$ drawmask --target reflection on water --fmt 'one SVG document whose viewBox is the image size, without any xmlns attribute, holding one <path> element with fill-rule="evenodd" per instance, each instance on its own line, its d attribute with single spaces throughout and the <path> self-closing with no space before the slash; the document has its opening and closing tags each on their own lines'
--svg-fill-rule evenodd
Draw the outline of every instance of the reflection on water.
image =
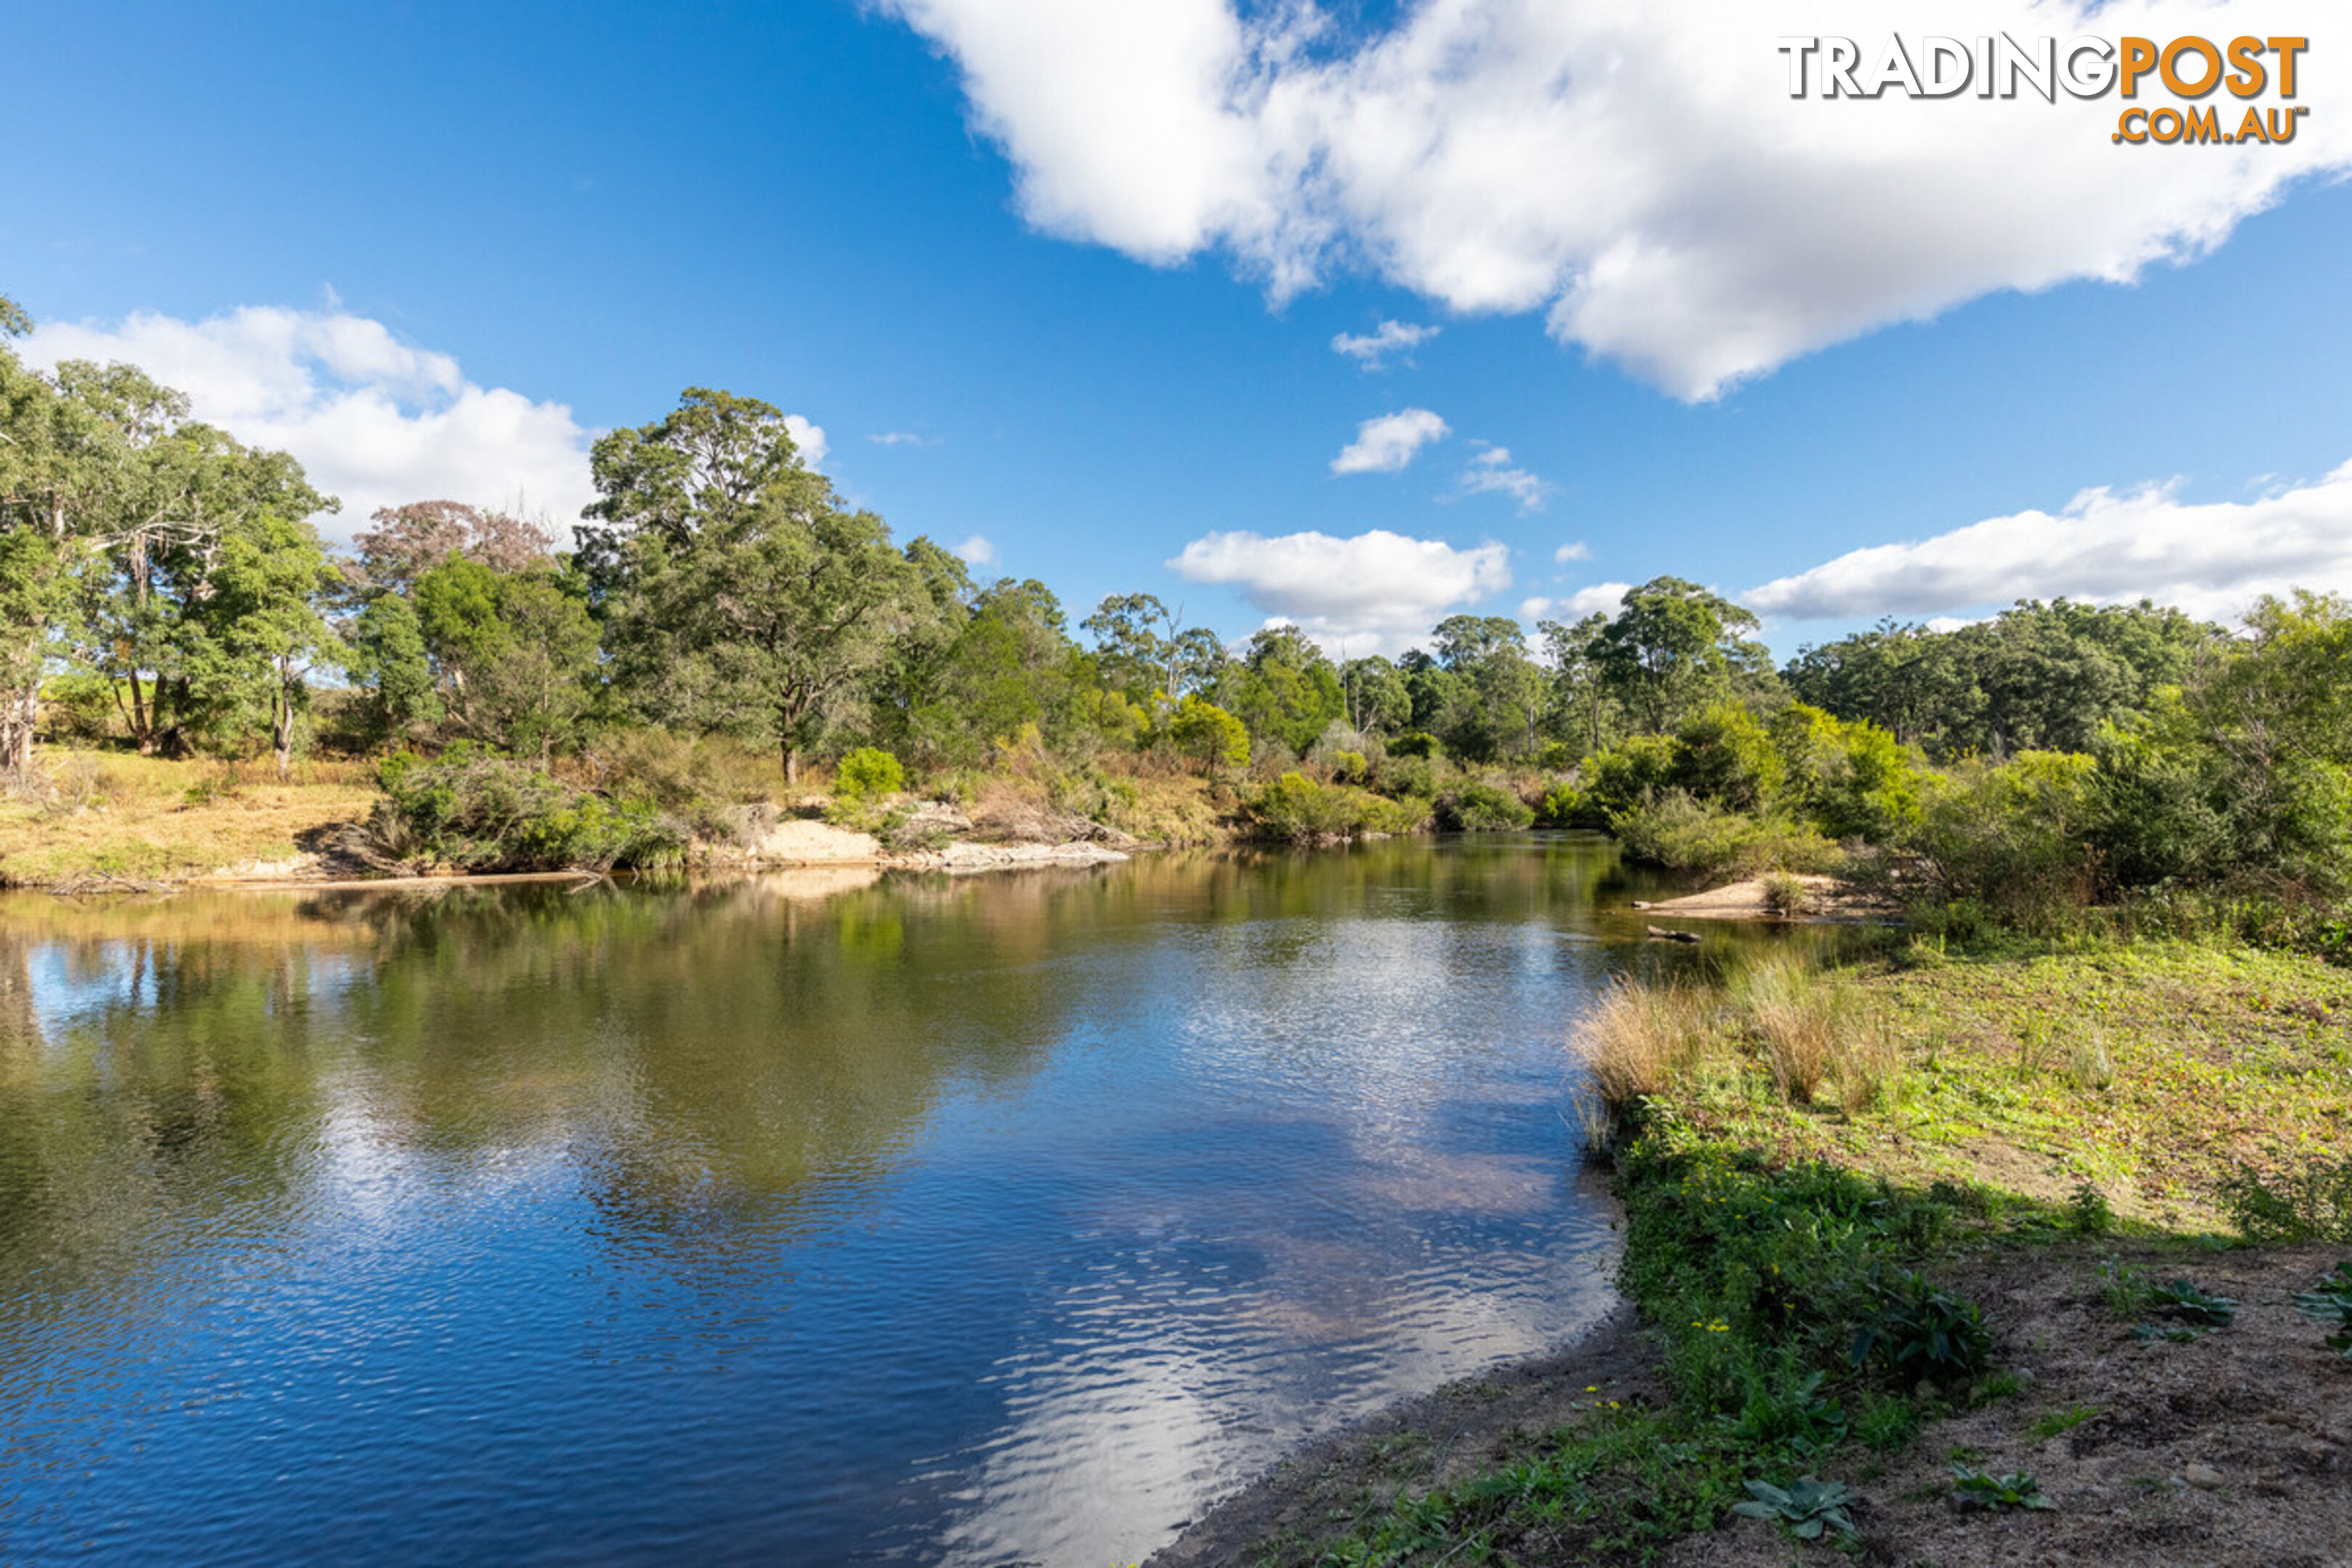
<svg viewBox="0 0 2352 1568">
<path fill-rule="evenodd" d="M 1139 1555 L 1300 1436 L 1572 1333 L 1603 1310 L 1608 1220 L 1570 1159 L 1563 1031 L 1640 927 L 1595 910 L 1630 894 L 1603 844 L 1532 837 L 1251 860 L 1161 858 L 1108 870 L 955 880 L 824 872 L 715 887 L 199 896 L 130 904 L 0 900 L 0 1559 L 15 1562 L 646 1561 L 1099 1564 Z"/>
</svg>

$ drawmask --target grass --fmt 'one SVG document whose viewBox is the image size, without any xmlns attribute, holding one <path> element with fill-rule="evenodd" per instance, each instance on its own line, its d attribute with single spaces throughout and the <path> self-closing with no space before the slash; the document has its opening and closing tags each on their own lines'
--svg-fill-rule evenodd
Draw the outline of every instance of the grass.
<svg viewBox="0 0 2352 1568">
<path fill-rule="evenodd" d="M 288 859 L 314 831 L 364 817 L 376 796 L 367 763 L 299 762 L 283 783 L 271 764 L 175 760 L 43 748 L 38 783 L 0 795 L 0 886 L 46 886 L 91 877 L 157 879 L 197 877 L 243 864 Z"/>
<path fill-rule="evenodd" d="M 2231 1209 L 2223 1192 L 2233 1172 L 2296 1173 L 2352 1141 L 2352 975 L 2294 955 L 2184 942 L 2149 942 L 2111 947 L 1955 959 L 1919 943 L 1899 948 L 1850 973 L 1811 975 L 1789 967 L 1733 984 L 1736 1009 L 1703 1047 L 1677 1047 L 1702 1067 L 1675 1081 L 1675 1110 L 1705 1133 L 1787 1160 L 1822 1158 L 1903 1181 L 1979 1183 L 2089 1210 L 2086 1187 L 2124 1223 L 2171 1231 L 2219 1227 Z M 1816 1063 L 1835 1096 L 1809 1092 Z M 1822 1040 L 1808 1018 L 1834 1031 Z"/>
</svg>

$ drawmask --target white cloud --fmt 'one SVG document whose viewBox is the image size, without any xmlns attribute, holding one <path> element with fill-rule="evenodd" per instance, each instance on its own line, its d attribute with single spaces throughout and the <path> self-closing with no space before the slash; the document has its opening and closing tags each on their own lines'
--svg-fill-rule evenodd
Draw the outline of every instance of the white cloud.
<svg viewBox="0 0 2352 1568">
<path fill-rule="evenodd" d="M 1752 609 L 1791 619 L 1944 614 L 2061 595 L 2098 602 L 2126 602 L 2148 597 L 2209 618 L 2231 619 L 2262 595 L 2296 586 L 2352 593 L 2352 462 L 2316 483 L 2273 493 L 2250 502 L 2185 503 L 2176 485 L 2148 486 L 2121 495 L 2107 487 L 2084 490 L 2055 515 L 2032 510 L 1973 523 L 1922 541 L 1856 550 L 1805 572 L 1766 584 L 1742 597 Z"/>
<path fill-rule="evenodd" d="M 1291 622 L 1330 651 L 1344 644 L 1349 655 L 1398 651 L 1421 640 L 1444 615 L 1510 586 L 1507 546 L 1494 542 L 1462 550 L 1444 542 L 1376 530 L 1345 539 L 1311 531 L 1268 537 L 1244 531 L 1213 532 L 1192 542 L 1166 565 L 1192 583 L 1236 585 L 1250 604 L 1274 617 Z"/>
<path fill-rule="evenodd" d="M 950 552 L 971 566 L 994 566 L 1000 561 L 994 543 L 976 532 L 950 549 Z"/>
<path fill-rule="evenodd" d="M 1441 417 L 1426 409 L 1408 408 L 1399 412 L 1365 420 L 1360 424 L 1356 440 L 1345 447 L 1328 465 L 1335 475 L 1371 472 L 1398 472 L 1407 467 L 1422 446 L 1449 436 L 1450 428 Z"/>
<path fill-rule="evenodd" d="M 1613 615 L 1621 608 L 1623 596 L 1634 584 L 1622 582 L 1609 582 L 1591 584 L 1578 590 L 1562 599 L 1554 600 L 1553 605 L 1559 618 L 1573 621 L 1595 613 Z"/>
<path fill-rule="evenodd" d="M 340 514 L 319 520 L 328 536 L 346 541 L 380 507 L 445 498 L 504 507 L 566 530 L 593 496 L 587 449 L 595 432 L 581 426 L 567 405 L 470 382 L 454 357 L 404 342 L 382 322 L 334 309 L 322 311 L 249 305 L 194 323 L 152 312 L 137 312 L 116 323 L 45 322 L 24 342 L 23 357 L 44 367 L 69 359 L 132 363 L 190 397 L 194 414 L 250 445 L 291 452 L 317 488 L 341 500 Z M 816 464 L 827 451 L 824 431 L 799 415 L 785 420 L 806 461 Z"/>
<path fill-rule="evenodd" d="M 1522 510 L 1530 510 L 1540 505 L 1549 486 L 1530 470 L 1511 465 L 1508 448 L 1489 445 L 1474 458 L 1460 476 L 1459 488 L 1463 494 L 1502 493 L 1514 497 Z"/>
<path fill-rule="evenodd" d="M 1307 0 L 1236 8 L 1239 1 L 879 0 L 956 60 L 976 124 L 1014 163 L 1022 214 L 1037 228 L 1164 265 L 1220 247 L 1278 300 L 1351 267 L 1463 311 L 1544 311 L 1549 331 L 1685 398 L 1704 398 L 1797 356 L 1894 321 L 1922 320 L 1996 289 L 2041 289 L 2072 279 L 2130 280 L 2150 264 L 2200 256 L 2300 179 L 2352 163 L 2351 78 L 2303 62 L 2298 100 L 2312 107 L 2292 142 L 2232 151 L 2115 145 L 2116 99 L 2001 98 L 1790 100 L 1777 37 L 1794 28 L 1878 45 L 1898 20 L 1880 0 L 1817 0 L 1797 11 L 1738 0 L 1428 0 L 1368 37 Z M 2228 37 L 2276 30 L 2271 13 L 2250 0 L 1985 0 L 1967 11 L 1966 34 Z"/>
<path fill-rule="evenodd" d="M 829 446 L 824 430 L 801 415 L 789 414 L 784 416 L 784 423 L 804 466 L 814 468 L 821 464 L 829 452 Z"/>
<path fill-rule="evenodd" d="M 1556 549 L 1552 558 L 1556 564 L 1563 564 L 1588 560 L 1591 554 L 1590 547 L 1585 542 L 1577 541 L 1564 543 Z"/>
<path fill-rule="evenodd" d="M 1535 596 L 1522 601 L 1518 608 L 1518 616 L 1523 622 L 1531 623 L 1540 620 L 1548 615 L 1555 601 L 1548 597 Z"/>
<path fill-rule="evenodd" d="M 868 435 L 866 438 L 871 444 L 887 447 L 910 446 L 919 447 L 938 445 L 937 439 L 911 431 L 890 431 Z"/>
<path fill-rule="evenodd" d="M 1382 370 L 1391 357 L 1411 364 L 1411 351 L 1439 334 L 1441 329 L 1433 325 L 1411 324 L 1391 320 L 1382 320 L 1372 333 L 1360 335 L 1341 333 L 1331 339 L 1333 352 L 1357 360 L 1364 371 Z"/>
</svg>

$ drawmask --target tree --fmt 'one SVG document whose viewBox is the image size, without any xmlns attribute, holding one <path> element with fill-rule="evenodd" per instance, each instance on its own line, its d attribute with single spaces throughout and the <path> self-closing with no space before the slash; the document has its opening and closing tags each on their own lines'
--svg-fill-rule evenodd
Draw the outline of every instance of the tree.
<svg viewBox="0 0 2352 1568">
<path fill-rule="evenodd" d="M 193 690 L 218 714 L 239 716 L 256 706 L 264 713 L 278 773 L 282 778 L 289 770 L 297 720 L 309 705 L 308 678 L 316 666 L 337 658 L 343 650 L 321 615 L 321 605 L 341 581 L 310 523 L 265 514 L 241 522 L 224 534 L 199 607 L 201 637 L 191 641 L 195 651 Z"/>
<path fill-rule="evenodd" d="M 799 759 L 830 717 L 859 693 L 859 681 L 885 663 L 893 637 L 913 620 L 921 583 L 877 516 L 845 510 L 828 480 L 803 465 L 781 414 L 771 405 L 723 392 L 689 387 L 677 410 L 654 424 L 605 435 L 592 450 L 592 474 L 601 498 L 585 510 L 580 555 L 592 593 L 605 605 L 620 680 L 643 712 L 658 721 L 761 734 L 776 746 L 788 778 L 797 780 Z"/>
<path fill-rule="evenodd" d="M 1222 765 L 1238 767 L 1247 763 L 1250 753 L 1248 729 L 1233 713 L 1190 692 L 1178 703 L 1170 726 L 1171 739 L 1180 750 L 1199 759 L 1205 770 Z"/>
<path fill-rule="evenodd" d="M 355 576 L 363 590 L 404 591 L 420 575 L 450 556 L 462 556 L 506 575 L 516 575 L 553 562 L 551 531 L 502 511 L 451 500 L 427 500 L 377 510 L 371 518 L 374 526 L 357 534 L 352 542 L 357 553 Z"/>
<path fill-rule="evenodd" d="M 574 733 L 593 698 L 590 685 L 596 665 L 598 632 L 577 584 L 545 566 L 509 576 L 465 556 L 453 555 L 415 579 L 413 596 L 423 640 L 441 671 L 447 710 L 467 735 L 513 751 L 535 750 L 542 762 Z"/>
<path fill-rule="evenodd" d="M 1550 671 L 1552 709 L 1557 730 L 1577 756 L 1590 755 L 1610 745 L 1621 731 L 1616 702 L 1610 693 L 1601 663 L 1601 634 L 1609 624 L 1609 616 L 1595 611 L 1571 626 L 1555 621 L 1542 621 L 1538 626 Z"/>
<path fill-rule="evenodd" d="M 1172 611 L 1152 594 L 1108 595 L 1080 626 L 1094 638 L 1102 679 L 1110 689 L 1140 700 L 1156 691 L 1170 699 L 1215 685 L 1228 663 L 1222 643 L 1205 628 L 1183 628 L 1180 610 Z"/>
<path fill-rule="evenodd" d="M 1391 734 L 1412 722 L 1412 696 L 1397 667 L 1384 657 L 1371 656 L 1347 661 L 1339 670 L 1344 710 L 1349 727 L 1364 734 Z"/>
<path fill-rule="evenodd" d="M 379 743 L 399 740 L 416 725 L 436 721 L 443 714 L 428 649 L 415 607 L 405 595 L 386 593 L 369 601 L 353 620 L 347 670 L 366 689 L 370 731 Z"/>
<path fill-rule="evenodd" d="M 1321 650 L 1294 626 L 1285 625 L 1263 628 L 1253 635 L 1240 661 L 1227 671 L 1218 692 L 1226 706 L 1255 736 L 1276 740 L 1295 753 L 1303 752 L 1344 710 L 1338 674 Z"/>
<path fill-rule="evenodd" d="M 1741 637 L 1759 625 L 1754 614 L 1686 580 L 1664 575 L 1624 594 L 1620 613 L 1600 630 L 1596 640 L 1597 660 L 1605 683 L 1651 732 L 1668 732 L 1683 714 L 1732 691 L 1735 677 L 1769 674 L 1762 645 Z"/>
</svg>

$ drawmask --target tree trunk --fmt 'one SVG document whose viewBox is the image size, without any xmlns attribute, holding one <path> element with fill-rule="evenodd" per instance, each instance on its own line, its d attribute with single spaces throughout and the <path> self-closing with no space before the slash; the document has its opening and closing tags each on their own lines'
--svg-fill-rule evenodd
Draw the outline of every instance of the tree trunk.
<svg viewBox="0 0 2352 1568">
<path fill-rule="evenodd" d="M 0 773 L 23 774 L 28 772 L 32 763 L 35 718 L 38 702 L 38 684 L 0 695 Z"/>
<path fill-rule="evenodd" d="M 798 785 L 798 755 L 794 747 L 789 742 L 781 744 L 781 759 L 788 785 Z"/>
</svg>

